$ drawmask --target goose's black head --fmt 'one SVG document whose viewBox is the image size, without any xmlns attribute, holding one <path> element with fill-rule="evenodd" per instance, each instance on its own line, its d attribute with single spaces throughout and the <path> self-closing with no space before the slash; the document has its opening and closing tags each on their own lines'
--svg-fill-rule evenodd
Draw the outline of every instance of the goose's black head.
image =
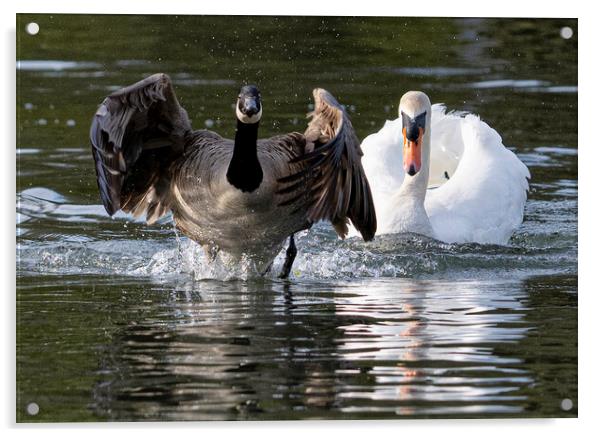
<svg viewBox="0 0 602 437">
<path fill-rule="evenodd" d="M 236 105 L 236 114 L 239 121 L 246 124 L 253 124 L 258 123 L 261 118 L 262 112 L 262 108 L 261 95 L 258 89 L 255 85 L 246 85 L 241 88 Z"/>
</svg>

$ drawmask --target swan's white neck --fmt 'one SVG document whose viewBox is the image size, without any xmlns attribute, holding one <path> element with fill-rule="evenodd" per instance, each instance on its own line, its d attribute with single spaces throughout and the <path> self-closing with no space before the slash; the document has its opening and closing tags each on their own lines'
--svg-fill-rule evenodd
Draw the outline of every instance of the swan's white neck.
<svg viewBox="0 0 602 437">
<path fill-rule="evenodd" d="M 390 217 L 391 223 L 385 224 L 386 228 L 395 230 L 400 233 L 411 232 L 433 237 L 433 231 L 424 206 L 428 184 L 429 177 L 430 155 L 430 114 L 423 137 L 421 148 L 421 168 L 419 172 L 413 176 L 406 173 L 400 188 L 394 195 L 389 207 L 396 209 L 385 215 Z"/>
<path fill-rule="evenodd" d="M 404 195 L 405 197 L 410 198 L 424 207 L 424 202 L 428 185 L 430 161 L 430 126 L 428 126 L 424 133 L 421 148 L 421 169 L 416 175 L 412 176 L 405 174 L 400 190 L 400 194 Z"/>
</svg>

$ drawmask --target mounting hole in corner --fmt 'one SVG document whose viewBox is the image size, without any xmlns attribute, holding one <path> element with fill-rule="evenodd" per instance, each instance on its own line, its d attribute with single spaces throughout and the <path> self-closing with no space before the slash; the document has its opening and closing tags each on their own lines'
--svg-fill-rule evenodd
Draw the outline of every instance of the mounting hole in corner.
<svg viewBox="0 0 602 437">
<path fill-rule="evenodd" d="M 573 407 L 573 403 L 571 399 L 566 398 L 562 400 L 560 404 L 561 409 L 565 411 L 570 411 Z"/>
<path fill-rule="evenodd" d="M 35 35 L 39 33 L 40 28 L 38 24 L 34 22 L 30 22 L 32 23 L 28 23 L 26 27 L 26 32 L 30 35 Z"/>
<path fill-rule="evenodd" d="M 34 416 L 38 414 L 40 409 L 38 404 L 34 402 L 27 404 L 26 410 L 29 415 Z"/>
<path fill-rule="evenodd" d="M 563 39 L 570 39 L 573 35 L 573 31 L 571 27 L 565 26 L 567 27 L 562 27 L 560 31 L 560 34 Z"/>
</svg>

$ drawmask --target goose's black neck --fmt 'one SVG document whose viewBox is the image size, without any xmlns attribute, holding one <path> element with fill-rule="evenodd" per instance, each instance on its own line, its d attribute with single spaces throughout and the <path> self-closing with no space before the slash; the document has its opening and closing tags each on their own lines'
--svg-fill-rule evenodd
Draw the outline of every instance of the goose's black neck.
<svg viewBox="0 0 602 437">
<path fill-rule="evenodd" d="M 253 192 L 259 187 L 263 179 L 263 172 L 258 159 L 257 150 L 258 127 L 259 123 L 247 124 L 237 120 L 237 128 L 235 137 L 233 154 L 227 172 L 227 179 L 230 184 L 244 192 Z"/>
</svg>

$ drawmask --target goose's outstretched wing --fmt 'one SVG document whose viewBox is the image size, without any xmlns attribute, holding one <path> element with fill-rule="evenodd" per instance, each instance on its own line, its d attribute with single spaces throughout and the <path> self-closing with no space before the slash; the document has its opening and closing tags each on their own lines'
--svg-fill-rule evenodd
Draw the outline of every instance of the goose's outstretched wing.
<svg viewBox="0 0 602 437">
<path fill-rule="evenodd" d="M 317 88 L 313 92 L 315 107 L 309 115 L 311 119 L 304 134 L 308 145 L 304 154 L 292 160 L 290 164 L 303 163 L 303 169 L 279 180 L 282 187 L 278 192 L 286 196 L 281 205 L 290 204 L 304 198 L 303 207 L 307 209 L 307 219 L 311 222 L 322 220 L 329 220 L 340 237 L 344 238 L 348 232 L 349 219 L 367 242 L 373 238 L 376 230 L 376 216 L 370 188 L 361 163 L 362 151 L 348 115 L 345 110 L 327 90 Z"/>
<path fill-rule="evenodd" d="M 146 221 L 152 224 L 169 210 L 169 167 L 174 160 L 183 153 L 185 137 L 192 129 L 186 112 L 178 103 L 170 79 L 166 74 L 157 73 L 139 82 L 110 94 L 99 107 L 92 121 L 90 137 L 95 164 L 98 186 L 103 204 L 107 212 L 112 215 L 120 209 L 138 216 L 146 213 Z"/>
</svg>

